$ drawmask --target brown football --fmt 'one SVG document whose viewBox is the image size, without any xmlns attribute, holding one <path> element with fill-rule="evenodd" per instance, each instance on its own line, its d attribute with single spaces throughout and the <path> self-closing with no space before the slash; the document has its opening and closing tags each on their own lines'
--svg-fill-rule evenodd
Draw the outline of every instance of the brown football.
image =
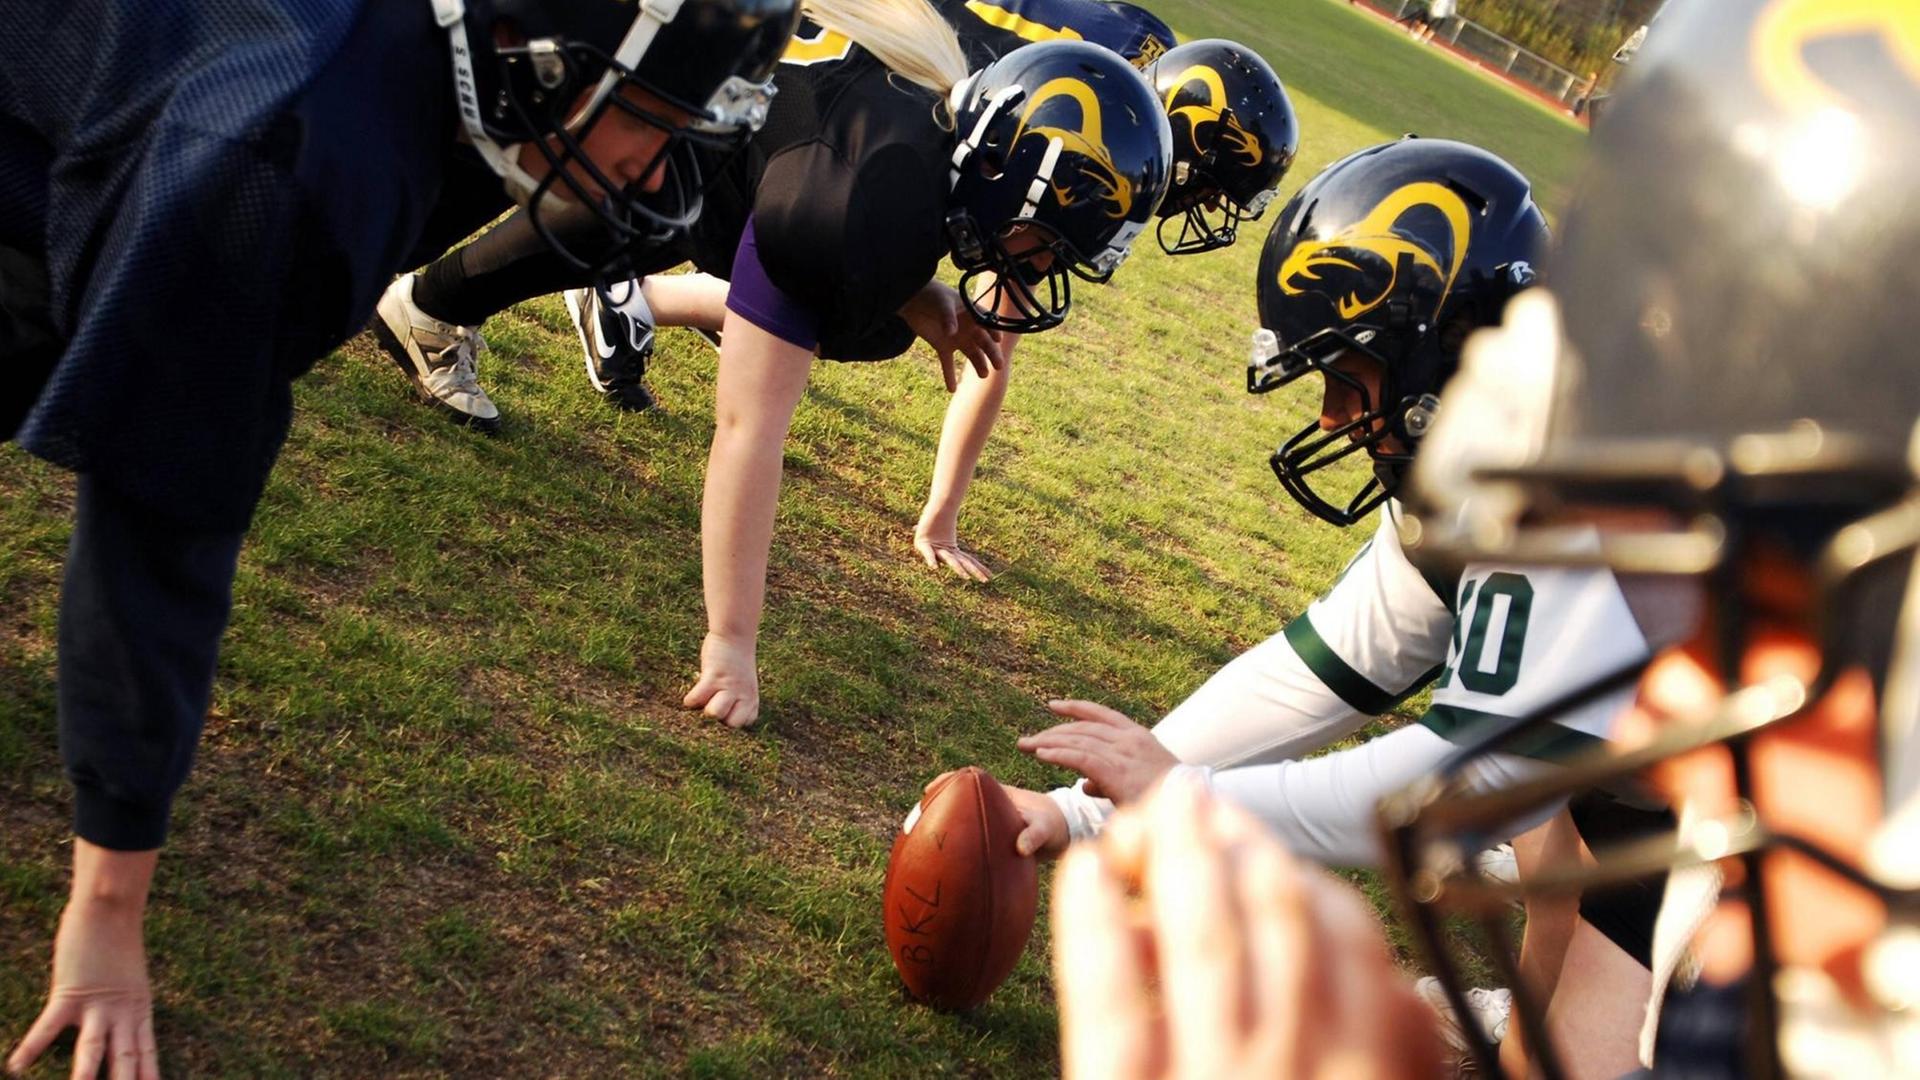
<svg viewBox="0 0 1920 1080">
<path fill-rule="evenodd" d="M 986 771 L 970 766 L 946 776 L 929 789 L 904 822 L 893 843 L 883 892 L 885 932 L 890 954 L 911 996 L 942 1009 L 968 1009 L 983 1003 L 1012 971 L 1032 931 L 1038 900 L 1036 860 L 1018 855 L 1014 846 L 1023 821 L 1001 786 Z"/>
</svg>

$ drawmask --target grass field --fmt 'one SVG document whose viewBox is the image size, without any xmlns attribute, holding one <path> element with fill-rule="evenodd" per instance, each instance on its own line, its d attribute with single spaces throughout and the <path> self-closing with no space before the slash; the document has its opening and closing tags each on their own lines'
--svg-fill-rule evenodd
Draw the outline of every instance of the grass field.
<svg viewBox="0 0 1920 1080">
<path fill-rule="evenodd" d="M 1265 454 L 1310 413 L 1305 394 L 1248 399 L 1241 376 L 1259 234 L 1230 252 L 1177 262 L 1142 254 L 1109 290 L 1084 289 L 1069 329 L 1030 342 L 961 528 L 1002 574 L 982 587 L 919 566 L 909 547 L 945 399 L 929 356 L 878 366 L 821 365 L 794 426 L 761 651 L 765 719 L 753 733 L 732 733 L 678 709 L 701 636 L 697 505 L 711 418 L 712 357 L 689 333 L 663 334 L 656 416 L 615 415 L 593 398 L 558 300 L 531 302 L 493 321 L 483 375 L 509 420 L 495 441 L 450 428 L 411 402 L 387 361 L 358 339 L 300 384 L 296 427 L 245 553 L 212 716 L 162 866 L 150 929 L 162 1054 L 172 1075 L 1034 1075 L 1052 1070 L 1056 1040 L 1042 929 L 1009 985 L 976 1015 L 940 1016 L 902 1001 L 880 937 L 878 896 L 889 835 L 926 779 L 965 762 L 1033 787 L 1065 779 L 1016 753 L 1012 736 L 1045 724 L 1044 698 L 1086 695 L 1150 720 L 1301 608 L 1362 539 L 1308 520 L 1272 482 Z M 1564 193 L 1581 143 L 1577 131 L 1333 0 L 1162 0 L 1154 6 L 1185 34 L 1237 36 L 1270 56 L 1302 112 L 1305 146 L 1289 190 L 1342 152 L 1409 130 L 1482 141 L 1532 173 L 1550 211 Z M 0 1040 L 12 1041 L 37 1009 L 65 878 L 66 794 L 53 723 L 55 596 L 72 494 L 68 477 L 9 449 L 0 455 Z"/>
</svg>

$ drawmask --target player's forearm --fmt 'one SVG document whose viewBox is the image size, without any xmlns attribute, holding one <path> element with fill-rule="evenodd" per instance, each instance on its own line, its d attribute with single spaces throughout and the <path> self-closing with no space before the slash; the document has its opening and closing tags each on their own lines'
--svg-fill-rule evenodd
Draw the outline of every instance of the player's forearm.
<svg viewBox="0 0 1920 1080">
<path fill-rule="evenodd" d="M 656 326 L 675 326 L 718 331 L 724 324 L 728 286 L 726 281 L 704 273 L 647 276 L 642 281 L 643 297 L 654 315 Z"/>
<path fill-rule="evenodd" d="M 1008 387 L 1015 336 L 1006 341 L 1006 364 L 982 378 L 974 374 L 970 366 L 962 366 L 962 383 L 951 400 L 944 419 L 929 496 L 921 517 L 922 522 L 954 524 L 986 443 L 996 423 Z"/>
<path fill-rule="evenodd" d="M 767 568 L 782 470 L 782 450 L 794 411 L 805 386 L 812 355 L 730 313 L 726 321 L 716 400 L 716 423 L 702 503 L 702 555 L 709 633 L 739 641 L 751 641 L 757 632 L 763 606 Z"/>
<path fill-rule="evenodd" d="M 1154 727 L 1155 737 L 1182 762 L 1217 767 L 1276 761 L 1304 756 L 1348 736 L 1370 719 L 1347 704 L 1305 664 L 1282 632 L 1251 648 L 1217 672 Z"/>
<path fill-rule="evenodd" d="M 1057 788 L 1047 792 L 1066 820 L 1070 840 L 1077 843 L 1097 837 L 1118 808 L 1113 801 L 1092 796 L 1085 791 L 1087 782 L 1084 778 L 1069 787 Z M 1167 774 L 1168 778 L 1181 773 L 1192 774 L 1204 787 L 1212 771 L 1204 767 L 1183 764 L 1176 766 Z"/>
<path fill-rule="evenodd" d="M 1060 810 L 1067 824 L 1069 840 L 1076 843 L 1092 839 L 1100 833 L 1115 810 L 1114 804 L 1109 800 L 1093 797 L 1084 790 L 1087 782 L 1083 779 L 1068 787 L 1056 788 L 1046 793 Z"/>
<path fill-rule="evenodd" d="M 1297 855 L 1332 867 L 1377 868 L 1381 855 L 1375 812 L 1379 800 L 1434 772 L 1455 753 L 1454 745 L 1427 727 L 1415 723 L 1353 747 L 1308 759 L 1212 771 L 1208 779 L 1214 794 L 1242 808 L 1266 824 Z M 1466 778 L 1476 790 L 1495 789 L 1535 777 L 1552 766 L 1511 755 L 1490 755 Z M 1491 844 L 1511 839 L 1558 812 L 1557 804 L 1504 824 L 1483 837 Z"/>
</svg>

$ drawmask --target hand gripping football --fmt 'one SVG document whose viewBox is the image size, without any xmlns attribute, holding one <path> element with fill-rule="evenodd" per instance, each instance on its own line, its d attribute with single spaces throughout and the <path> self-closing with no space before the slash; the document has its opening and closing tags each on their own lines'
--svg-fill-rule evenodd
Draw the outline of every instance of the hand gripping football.
<svg viewBox="0 0 1920 1080">
<path fill-rule="evenodd" d="M 1024 823 L 1000 785 L 986 771 L 968 766 L 937 781 L 907 817 L 893 843 L 883 894 L 885 932 L 890 954 L 911 996 L 942 1009 L 966 1009 L 982 1004 L 1010 973 L 1026 944 L 1036 916 L 1038 893 L 1036 861 L 1018 854 L 1014 845 Z"/>
</svg>

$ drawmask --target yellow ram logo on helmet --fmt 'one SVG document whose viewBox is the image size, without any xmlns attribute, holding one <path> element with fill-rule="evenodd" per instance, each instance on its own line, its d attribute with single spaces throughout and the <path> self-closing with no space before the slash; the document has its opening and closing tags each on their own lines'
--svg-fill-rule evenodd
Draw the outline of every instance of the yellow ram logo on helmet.
<svg viewBox="0 0 1920 1080">
<path fill-rule="evenodd" d="M 1228 152 L 1241 156 L 1249 167 L 1258 166 L 1264 157 L 1264 152 L 1257 137 L 1245 129 L 1228 109 L 1222 77 L 1217 70 L 1205 65 L 1194 65 L 1180 72 L 1174 80 L 1166 100 L 1170 118 L 1183 118 L 1187 121 L 1189 137 L 1196 152 L 1204 155 L 1208 149 L 1201 144 L 1199 132 L 1201 124 L 1213 123 L 1223 125 L 1218 137 Z M 1191 82 L 1199 82 L 1207 89 L 1207 105 L 1196 104 L 1174 107 L 1174 100 Z"/>
<path fill-rule="evenodd" d="M 1439 304 L 1445 304 L 1466 255 L 1472 213 L 1458 194 L 1444 185 L 1424 180 L 1397 188 L 1359 221 L 1326 240 L 1300 242 L 1279 268 L 1279 284 L 1285 296 L 1303 295 L 1330 269 L 1364 271 L 1347 253 L 1361 250 L 1380 258 L 1390 270 L 1388 280 L 1376 295 L 1366 297 L 1352 290 L 1336 298 L 1336 308 L 1342 320 L 1351 320 L 1378 307 L 1392 295 L 1398 283 L 1403 256 L 1432 272 L 1441 283 Z M 1406 238 L 1397 228 L 1406 215 L 1421 207 L 1439 212 L 1450 229 L 1448 264 L 1443 267 L 1426 246 Z"/>
<path fill-rule="evenodd" d="M 1093 88 L 1081 79 L 1064 76 L 1049 80 L 1036 90 L 1025 106 L 1013 142 L 1031 135 L 1061 142 L 1062 153 L 1074 155 L 1071 165 L 1100 189 L 1098 198 L 1109 206 L 1108 217 L 1124 219 L 1132 209 L 1135 195 L 1132 183 L 1120 174 L 1104 141 L 1101 104 Z M 1035 114 L 1050 102 L 1063 97 L 1077 102 L 1080 119 L 1079 129 L 1047 124 L 1028 126 Z M 1075 194 L 1056 179 L 1049 182 L 1058 203 L 1064 207 L 1072 205 Z M 1058 168 L 1069 167 L 1063 159 Z"/>
<path fill-rule="evenodd" d="M 1854 36 L 1877 36 L 1891 58 L 1916 84 L 1920 84 L 1920 5 L 1911 0 L 1777 0 L 1761 14 L 1753 29 L 1752 44 L 1753 67 L 1768 93 L 1789 110 L 1828 106 L 1846 107 L 1841 93 L 1809 65 L 1808 47 L 1816 42 Z"/>
</svg>

